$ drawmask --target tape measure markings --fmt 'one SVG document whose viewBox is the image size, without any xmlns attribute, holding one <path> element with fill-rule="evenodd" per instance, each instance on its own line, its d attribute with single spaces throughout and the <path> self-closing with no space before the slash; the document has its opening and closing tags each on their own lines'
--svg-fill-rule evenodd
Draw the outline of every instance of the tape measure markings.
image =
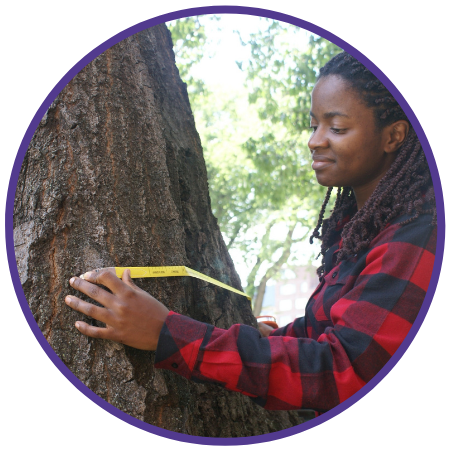
<svg viewBox="0 0 450 450">
<path fill-rule="evenodd" d="M 130 269 L 130 274 L 131 278 L 161 277 L 188 276 L 195 278 L 200 279 L 246 297 L 250 300 L 252 298 L 243 292 L 236 289 L 201 273 L 184 266 L 162 266 L 160 267 L 115 267 L 116 275 L 120 278 L 122 278 L 123 273 L 126 269 Z"/>
</svg>

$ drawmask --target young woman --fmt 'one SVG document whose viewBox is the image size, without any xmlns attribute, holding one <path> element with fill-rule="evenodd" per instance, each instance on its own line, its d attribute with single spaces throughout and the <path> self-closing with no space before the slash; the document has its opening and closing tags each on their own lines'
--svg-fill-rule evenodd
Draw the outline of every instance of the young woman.
<svg viewBox="0 0 450 450">
<path fill-rule="evenodd" d="M 219 383 L 227 389 L 242 392 L 267 409 L 313 409 L 320 412 L 329 410 L 355 393 L 379 372 L 404 340 L 420 309 L 431 277 L 436 243 L 436 212 L 432 181 L 422 147 L 404 112 L 380 81 L 358 61 L 345 52 L 336 56 L 322 68 L 312 95 L 310 151 L 318 183 L 329 187 L 313 237 L 321 240 L 322 264 L 318 270 L 320 283 L 307 305 L 305 316 L 282 328 L 275 330 L 260 324 L 260 331 L 248 326 L 238 324 L 223 330 L 168 311 L 166 307 L 132 283 L 129 272 L 125 272 L 121 281 L 110 269 L 101 269 L 70 280 L 72 287 L 86 294 L 105 307 L 97 307 L 72 296 L 65 298 L 69 306 L 106 324 L 106 328 L 92 327 L 81 321 L 75 324 L 79 331 L 91 337 L 109 339 L 142 349 L 156 350 L 156 367 L 171 370 L 194 381 Z M 335 206 L 329 219 L 322 219 L 333 188 L 338 187 Z M 99 288 L 96 283 L 110 288 L 111 293 Z"/>
</svg>

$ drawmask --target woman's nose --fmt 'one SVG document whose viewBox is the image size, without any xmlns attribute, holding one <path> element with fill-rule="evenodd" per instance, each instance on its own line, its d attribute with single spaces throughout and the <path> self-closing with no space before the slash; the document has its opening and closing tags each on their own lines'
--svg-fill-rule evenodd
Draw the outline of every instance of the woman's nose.
<svg viewBox="0 0 450 450">
<path fill-rule="evenodd" d="M 308 147 L 309 147 L 311 151 L 321 148 L 326 148 L 328 145 L 328 140 L 325 135 L 325 134 L 321 128 L 317 127 L 313 133 L 312 133 L 308 142 Z"/>
</svg>

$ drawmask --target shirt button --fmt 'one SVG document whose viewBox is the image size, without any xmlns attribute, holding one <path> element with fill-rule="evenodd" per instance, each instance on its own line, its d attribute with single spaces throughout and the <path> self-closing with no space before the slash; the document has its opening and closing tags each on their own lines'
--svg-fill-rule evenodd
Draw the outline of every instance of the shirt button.
<svg viewBox="0 0 450 450">
<path fill-rule="evenodd" d="M 332 276 L 333 280 L 337 275 L 337 272 L 334 272 Z"/>
<path fill-rule="evenodd" d="M 178 369 L 178 364 L 177 363 L 173 363 L 172 366 L 172 367 L 176 369 L 177 367 Z"/>
</svg>

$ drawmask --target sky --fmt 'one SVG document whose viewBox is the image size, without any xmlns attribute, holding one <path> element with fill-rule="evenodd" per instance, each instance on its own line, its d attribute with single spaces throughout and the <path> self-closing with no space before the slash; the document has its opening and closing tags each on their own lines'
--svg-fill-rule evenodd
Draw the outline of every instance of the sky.
<svg viewBox="0 0 450 450">
<path fill-rule="evenodd" d="M 234 88 L 244 83 L 245 79 L 245 75 L 237 66 L 236 61 L 247 60 L 250 56 L 250 47 L 242 45 L 239 37 L 235 30 L 238 30 L 244 42 L 249 38 L 250 34 L 267 27 L 267 20 L 255 16 L 251 16 L 228 14 L 222 14 L 219 21 L 205 21 L 205 32 L 209 41 L 205 53 L 213 57 L 206 57 L 193 69 L 192 74 L 197 78 L 201 78 L 207 83 L 211 85 L 219 85 L 223 87 Z M 305 46 L 307 43 L 307 32 L 305 31 L 299 34 L 290 33 L 289 38 L 291 44 L 297 46 Z"/>
</svg>

